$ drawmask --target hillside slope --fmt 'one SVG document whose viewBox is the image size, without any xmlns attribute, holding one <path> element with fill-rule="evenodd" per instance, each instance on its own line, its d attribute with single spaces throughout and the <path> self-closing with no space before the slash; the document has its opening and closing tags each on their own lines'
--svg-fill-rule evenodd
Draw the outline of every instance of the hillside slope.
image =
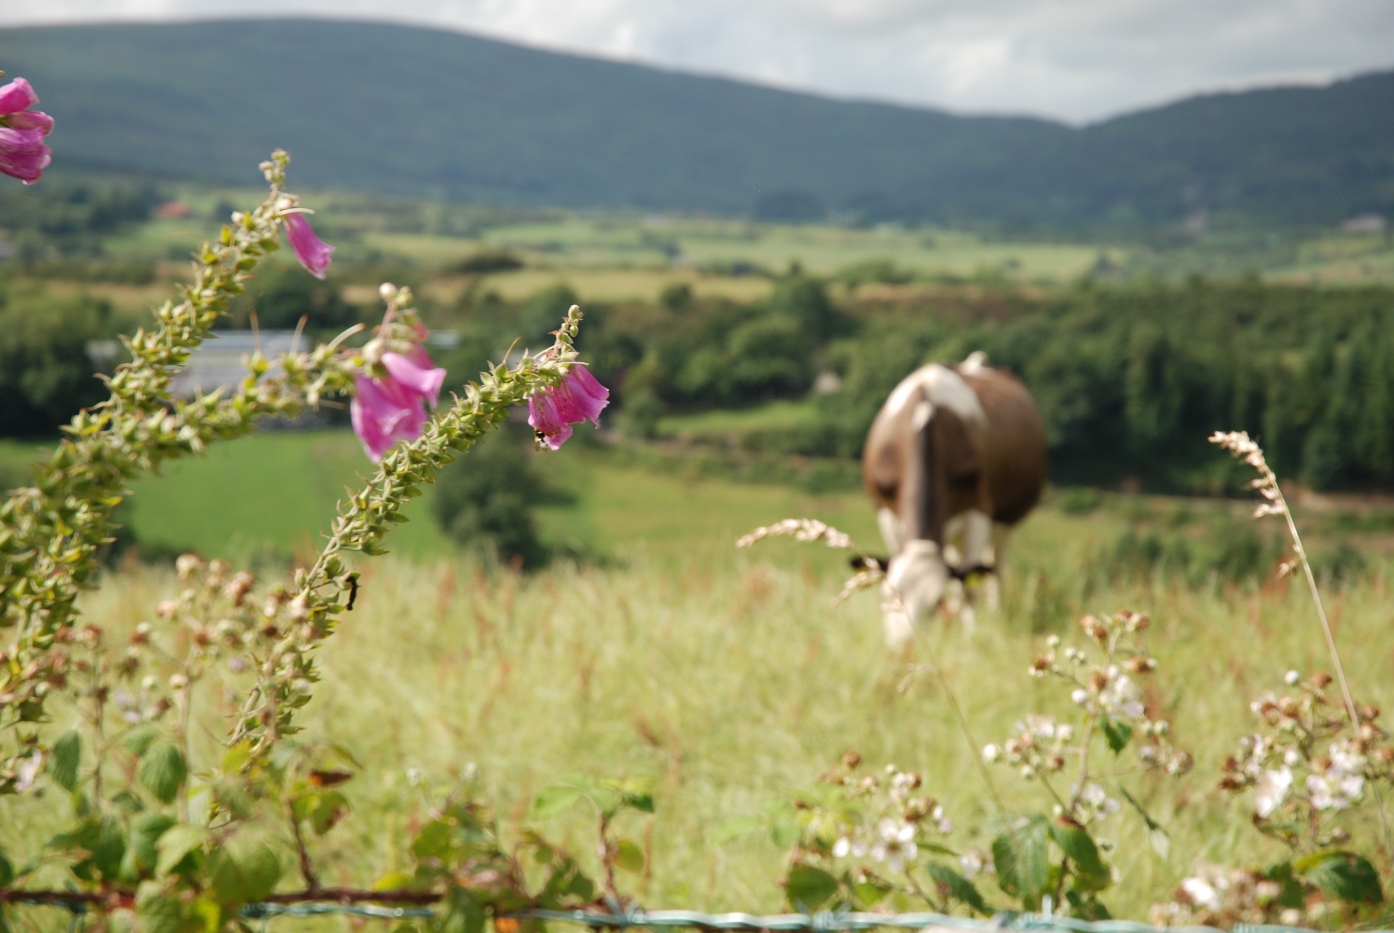
<svg viewBox="0 0 1394 933">
<path fill-rule="evenodd" d="M 59 127 L 52 138 L 59 165 L 96 170 L 142 170 L 222 181 L 254 181 L 250 167 L 277 144 L 293 152 L 299 184 L 421 196 L 547 204 L 800 215 L 838 209 L 867 217 L 991 222 L 1014 227 L 1173 221 L 1200 206 L 1260 218 L 1326 222 L 1361 210 L 1394 210 L 1394 128 L 1385 117 L 1394 105 L 1394 73 L 1370 76 L 1320 90 L 1288 89 L 1201 98 L 1080 130 L 1038 119 L 954 116 L 937 111 L 792 93 L 725 80 L 531 49 L 455 33 L 371 23 L 306 20 L 244 20 L 223 22 L 73 26 L 0 30 L 0 67 L 33 80 Z"/>
</svg>

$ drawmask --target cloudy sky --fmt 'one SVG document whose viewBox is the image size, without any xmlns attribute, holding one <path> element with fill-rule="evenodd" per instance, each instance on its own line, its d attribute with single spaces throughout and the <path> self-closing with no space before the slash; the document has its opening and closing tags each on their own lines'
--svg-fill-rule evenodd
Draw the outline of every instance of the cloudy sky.
<svg viewBox="0 0 1394 933">
<path fill-rule="evenodd" d="M 390 0 L 44 0 L 38 3 L 0 0 L 0 25 L 116 20 L 167 20 L 222 16 L 305 15 L 384 19 L 450 28 L 546 47 L 748 79 L 783 87 L 949 108 L 961 112 L 1028 113 L 1082 122 L 1202 91 L 1294 82 L 1315 83 L 1368 70 L 1394 67 L 1394 3 L 1389 0 Z"/>
</svg>

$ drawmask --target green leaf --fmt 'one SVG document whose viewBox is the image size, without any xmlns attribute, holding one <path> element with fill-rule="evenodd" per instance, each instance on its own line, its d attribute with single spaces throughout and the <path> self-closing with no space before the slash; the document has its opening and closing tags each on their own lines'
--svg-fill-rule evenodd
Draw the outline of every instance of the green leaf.
<svg viewBox="0 0 1394 933">
<path fill-rule="evenodd" d="M 0 888 L 5 888 L 11 885 L 16 875 L 13 864 L 5 853 L 3 849 L 0 849 Z"/>
<path fill-rule="evenodd" d="M 133 884 L 155 871 L 158 861 L 158 842 L 163 833 L 176 824 L 175 818 L 167 814 L 155 813 L 145 813 L 132 820 L 129 842 L 121 868 L 121 877 Z"/>
<path fill-rule="evenodd" d="M 77 853 L 82 851 L 86 855 L 72 866 L 72 873 L 81 880 L 90 881 L 101 879 L 111 880 L 119 876 L 127 845 L 125 830 L 120 821 L 114 818 L 99 818 L 94 816 L 85 819 L 76 829 L 51 839 L 48 846 Z"/>
<path fill-rule="evenodd" d="M 620 796 L 619 806 L 625 807 L 647 813 L 654 813 L 654 803 L 653 792 L 654 782 L 652 778 L 640 777 L 642 778 L 608 779 L 602 782 L 600 786 L 616 791 Z"/>
<path fill-rule="evenodd" d="M 152 892 L 138 899 L 136 905 L 138 928 L 142 933 L 204 933 L 204 920 L 177 895 Z"/>
<path fill-rule="evenodd" d="M 423 826 L 413 841 L 411 849 L 413 855 L 418 859 L 437 859 L 446 862 L 452 850 L 451 834 L 451 825 L 441 820 L 435 820 Z"/>
<path fill-rule="evenodd" d="M 787 849 L 796 844 L 802 838 L 802 831 L 800 825 L 793 819 L 775 820 L 770 827 L 771 839 L 778 848 Z"/>
<path fill-rule="evenodd" d="M 548 818 L 564 811 L 586 798 L 587 794 L 582 788 L 570 785 L 554 785 L 543 789 L 534 800 L 532 808 L 533 816 L 540 819 Z"/>
<path fill-rule="evenodd" d="M 77 786 L 81 754 L 81 735 L 76 731 L 70 731 L 59 738 L 53 747 L 49 767 L 49 771 L 55 782 L 71 793 Z"/>
<path fill-rule="evenodd" d="M 439 918 L 431 926 L 436 933 L 483 933 L 485 925 L 485 913 L 483 907 L 468 889 L 456 886 L 447 891 Z"/>
<path fill-rule="evenodd" d="M 407 872 L 399 871 L 391 871 L 381 876 L 372 884 L 371 889 L 376 892 L 383 892 L 405 890 L 411 888 L 413 881 L 413 876 Z"/>
<path fill-rule="evenodd" d="M 971 881 L 956 871 L 944 865 L 932 862 L 927 865 L 928 871 L 941 892 L 971 908 L 974 912 L 985 914 L 990 912 L 980 893 Z"/>
<path fill-rule="evenodd" d="M 1304 885 L 1295 877 L 1291 862 L 1284 862 L 1273 865 L 1263 872 L 1264 877 L 1279 884 L 1282 890 L 1276 901 L 1282 907 L 1300 909 L 1304 908 L 1306 903 L 1306 891 Z"/>
<path fill-rule="evenodd" d="M 839 886 L 836 878 L 827 872 L 812 866 L 799 864 L 792 867 L 785 883 L 785 892 L 789 903 L 797 909 L 807 912 L 815 911 L 836 894 Z"/>
<path fill-rule="evenodd" d="M 1072 862 L 1078 886 L 1082 891 L 1095 891 L 1102 890 L 1111 884 L 1111 873 L 1100 857 L 1096 844 L 1086 830 L 1077 825 L 1061 821 L 1049 826 L 1050 835 Z"/>
<path fill-rule="evenodd" d="M 122 741 L 125 748 L 132 754 L 138 757 L 143 756 L 150 746 L 161 734 L 160 727 L 152 723 L 147 723 L 133 728 L 127 733 Z"/>
<path fill-rule="evenodd" d="M 1081 893 L 1075 890 L 1071 890 L 1064 893 L 1070 906 L 1070 914 L 1077 918 L 1092 922 L 1097 922 L 1112 919 L 1110 912 L 1104 904 L 1092 893 Z"/>
<path fill-rule="evenodd" d="M 1000 887 L 1003 892 L 1020 900 L 1028 909 L 1037 910 L 1042 895 L 1050 888 L 1050 867 L 1048 859 L 1048 823 L 1044 817 L 1036 815 L 1010 817 L 1011 827 L 993 840 L 991 847 Z"/>
<path fill-rule="evenodd" d="M 310 826 L 317 835 L 324 835 L 348 813 L 348 802 L 346 797 L 338 791 L 329 791 L 324 793 L 313 795 L 315 802 L 309 813 Z"/>
<path fill-rule="evenodd" d="M 864 879 L 853 884 L 851 889 L 860 907 L 869 908 L 874 906 L 895 889 L 886 881 L 874 875 L 867 875 Z"/>
<path fill-rule="evenodd" d="M 207 838 L 207 831 L 201 827 L 184 824 L 178 824 L 169 828 L 160 836 L 157 844 L 158 858 L 156 864 L 157 874 L 165 875 L 177 868 L 184 861 L 185 857 L 201 847 Z"/>
<path fill-rule="evenodd" d="M 1101 727 L 1109 747 L 1115 754 L 1120 753 L 1128 744 L 1134 732 L 1132 725 L 1124 721 L 1118 721 L 1105 718 L 1101 723 Z"/>
<path fill-rule="evenodd" d="M 633 873 L 641 873 L 644 869 L 646 860 L 643 852 L 637 844 L 628 839 L 620 839 L 616 842 L 615 867 Z"/>
<path fill-rule="evenodd" d="M 174 800 L 187 777 L 187 767 L 183 754 L 174 743 L 162 740 L 152 744 L 141 758 L 136 778 L 159 800 L 167 804 Z"/>
<path fill-rule="evenodd" d="M 281 866 L 275 852 L 263 843 L 235 854 L 223 846 L 215 847 L 209 856 L 206 878 L 219 904 L 228 907 L 258 901 L 271 894 L 280 878 Z"/>
<path fill-rule="evenodd" d="M 1337 851 L 1328 851 L 1313 854 L 1297 860 L 1293 864 L 1294 871 L 1328 895 L 1348 903 L 1378 904 L 1383 902 L 1383 894 L 1378 874 L 1370 862 L 1363 856 L 1356 853 Z"/>
</svg>

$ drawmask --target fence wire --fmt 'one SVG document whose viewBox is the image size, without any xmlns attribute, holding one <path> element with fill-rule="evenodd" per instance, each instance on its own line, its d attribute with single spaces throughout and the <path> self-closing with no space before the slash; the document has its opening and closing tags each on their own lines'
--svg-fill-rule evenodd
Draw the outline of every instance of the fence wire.
<svg viewBox="0 0 1394 933">
<path fill-rule="evenodd" d="M 669 928 L 728 931 L 770 931 L 774 933 L 853 933 L 881 928 L 923 930 L 932 933 L 996 933 L 1000 931 L 1068 931 L 1072 933 L 1312 933 L 1310 929 L 1290 926 L 1238 924 L 1230 931 L 1202 926 L 1161 928 L 1126 920 L 1085 921 L 1050 913 L 1002 912 L 987 920 L 923 912 L 888 914 L 861 912 L 829 912 L 758 915 L 738 912 L 715 914 L 686 910 L 647 910 L 637 908 L 608 912 L 532 909 L 497 914 L 498 919 L 535 920 L 576 925 L 592 929 Z M 249 904 L 242 908 L 241 917 L 266 923 L 273 918 L 336 915 L 388 920 L 434 919 L 436 912 L 429 907 L 323 901 L 285 904 L 269 902 Z M 19 895 L 8 902 L 69 909 L 75 918 L 87 912 L 90 906 L 84 901 L 28 900 Z M 1394 933 L 1394 930 L 1374 930 L 1367 933 Z"/>
</svg>

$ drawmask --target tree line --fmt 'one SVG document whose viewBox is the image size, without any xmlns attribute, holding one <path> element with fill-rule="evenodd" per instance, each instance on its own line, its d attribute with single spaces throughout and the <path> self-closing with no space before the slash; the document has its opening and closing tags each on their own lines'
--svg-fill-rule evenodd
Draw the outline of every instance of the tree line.
<svg viewBox="0 0 1394 933">
<path fill-rule="evenodd" d="M 655 436 L 666 414 L 757 405 L 768 400 L 808 398 L 815 417 L 745 433 L 740 442 L 751 450 L 855 458 L 878 407 L 901 378 L 925 362 L 956 363 L 975 349 L 1019 375 L 1033 391 L 1050 432 L 1052 476 L 1056 482 L 1194 493 L 1220 493 L 1235 490 L 1239 474 L 1205 443 L 1212 430 L 1244 429 L 1260 439 L 1280 474 L 1322 490 L 1394 487 L 1394 289 L 1383 286 L 1343 288 L 1269 284 L 1257 280 L 1109 285 L 1088 281 L 1049 291 L 985 284 L 936 287 L 899 300 L 833 299 L 826 282 L 796 271 L 777 280 L 766 299 L 745 303 L 695 297 L 687 286 L 673 286 L 654 303 L 589 304 L 581 350 L 599 378 L 616 391 L 612 423 L 637 436 Z M 13 282 L 0 290 L 0 435 L 41 436 L 102 395 L 88 352 L 91 340 L 112 335 L 118 326 L 105 304 L 90 299 L 54 297 Z M 561 285 L 518 304 L 469 291 L 457 304 L 427 309 L 435 327 L 453 332 L 453 347 L 435 351 L 457 386 L 514 348 L 540 346 L 575 294 Z M 362 317 L 335 287 L 295 271 L 273 273 L 233 304 L 229 326 L 246 325 L 255 309 L 262 327 L 292 327 L 305 315 L 311 332 L 337 330 Z"/>
</svg>

